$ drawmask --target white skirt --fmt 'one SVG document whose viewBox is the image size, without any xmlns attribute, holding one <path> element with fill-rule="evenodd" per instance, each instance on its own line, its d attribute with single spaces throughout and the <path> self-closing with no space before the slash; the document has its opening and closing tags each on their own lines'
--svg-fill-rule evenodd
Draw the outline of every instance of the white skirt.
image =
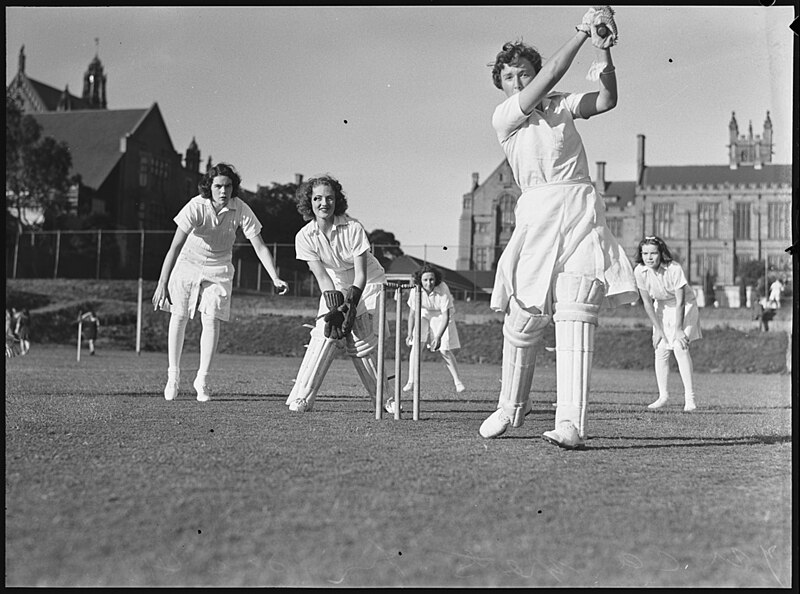
<svg viewBox="0 0 800 594">
<path fill-rule="evenodd" d="M 564 271 L 585 275 L 600 280 L 605 286 L 605 306 L 612 308 L 637 301 L 638 293 L 632 267 L 626 254 L 605 224 L 605 206 L 589 180 L 548 184 L 526 190 L 519 198 L 515 212 L 516 225 L 511 238 L 499 261 L 490 306 L 496 311 L 505 312 L 512 295 L 526 308 L 535 307 L 546 314 L 553 314 L 552 288 L 557 274 Z"/>
</svg>

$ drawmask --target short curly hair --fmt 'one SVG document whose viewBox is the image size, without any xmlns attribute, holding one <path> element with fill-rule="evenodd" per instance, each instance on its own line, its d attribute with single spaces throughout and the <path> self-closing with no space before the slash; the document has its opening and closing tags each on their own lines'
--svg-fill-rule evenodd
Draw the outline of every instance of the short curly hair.
<svg viewBox="0 0 800 594">
<path fill-rule="evenodd" d="M 507 42 L 503 45 L 501 50 L 497 55 L 493 64 L 489 64 L 492 68 L 492 77 L 494 84 L 497 88 L 502 90 L 501 73 L 505 65 L 514 65 L 522 58 L 528 59 L 534 67 L 536 75 L 541 70 L 542 64 L 542 56 L 535 48 L 521 41 Z"/>
<path fill-rule="evenodd" d="M 347 211 L 348 205 L 347 199 L 342 189 L 341 183 L 329 174 L 326 174 L 310 178 L 302 183 L 296 191 L 295 196 L 296 206 L 298 211 L 305 221 L 309 221 L 314 219 L 312 204 L 312 195 L 314 187 L 320 185 L 324 185 L 329 187 L 333 190 L 335 199 L 334 215 L 342 215 Z"/>
<path fill-rule="evenodd" d="M 233 187 L 232 196 L 238 196 L 241 183 L 241 177 L 232 165 L 225 163 L 218 163 L 207 170 L 198 184 L 198 188 L 202 197 L 210 200 L 212 196 L 211 188 L 215 177 L 220 176 L 226 176 L 231 180 Z"/>
<path fill-rule="evenodd" d="M 638 245 L 635 260 L 636 264 L 644 264 L 642 256 L 642 247 L 645 245 L 654 245 L 658 247 L 661 263 L 668 264 L 673 261 L 673 257 L 665 242 L 660 238 L 656 236 L 648 236 L 641 240 Z"/>
<path fill-rule="evenodd" d="M 434 286 L 440 285 L 443 279 L 441 271 L 435 266 L 427 263 L 415 270 L 412 276 L 415 285 L 421 286 L 421 278 L 426 273 L 434 273 Z"/>
</svg>

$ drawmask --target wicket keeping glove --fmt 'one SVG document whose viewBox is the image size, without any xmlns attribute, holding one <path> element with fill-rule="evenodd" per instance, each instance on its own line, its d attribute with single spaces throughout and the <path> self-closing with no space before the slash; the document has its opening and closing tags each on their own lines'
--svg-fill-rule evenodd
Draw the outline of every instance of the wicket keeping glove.
<svg viewBox="0 0 800 594">
<path fill-rule="evenodd" d="M 324 334 L 326 338 L 339 339 L 343 338 L 345 334 L 342 330 L 342 326 L 345 320 L 345 315 L 340 308 L 344 306 L 345 302 L 344 294 L 337 290 L 323 291 L 324 302 L 330 311 L 324 316 L 325 327 L 324 325 Z"/>
<path fill-rule="evenodd" d="M 352 329 L 356 318 L 357 306 L 363 293 L 362 289 L 352 284 L 348 289 L 345 301 L 346 310 L 345 310 L 345 319 L 342 328 L 344 335 L 348 334 Z"/>
</svg>

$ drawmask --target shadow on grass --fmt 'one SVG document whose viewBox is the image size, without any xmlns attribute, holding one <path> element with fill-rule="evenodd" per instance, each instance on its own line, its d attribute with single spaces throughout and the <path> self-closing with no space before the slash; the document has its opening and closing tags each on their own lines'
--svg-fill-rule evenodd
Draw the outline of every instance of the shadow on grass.
<svg viewBox="0 0 800 594">
<path fill-rule="evenodd" d="M 602 440 L 633 442 L 639 441 L 656 442 L 666 442 L 664 443 L 653 443 L 630 445 L 608 446 L 593 446 L 588 443 L 584 451 L 625 450 L 670 448 L 723 447 L 757 445 L 772 445 L 792 442 L 791 436 L 759 435 L 741 437 L 720 437 L 716 438 L 686 437 L 595 437 Z"/>
</svg>

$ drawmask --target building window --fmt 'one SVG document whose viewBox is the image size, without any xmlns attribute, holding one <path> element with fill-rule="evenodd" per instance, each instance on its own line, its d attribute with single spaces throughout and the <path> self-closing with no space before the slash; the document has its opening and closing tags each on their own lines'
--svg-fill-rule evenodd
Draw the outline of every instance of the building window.
<svg viewBox="0 0 800 594">
<path fill-rule="evenodd" d="M 751 237 L 751 203 L 745 202 L 735 203 L 734 213 L 734 239 L 749 240 Z"/>
<path fill-rule="evenodd" d="M 702 202 L 698 204 L 698 238 L 703 239 L 718 239 L 719 203 Z"/>
<path fill-rule="evenodd" d="M 620 239 L 622 236 L 622 227 L 623 219 L 621 218 L 614 217 L 610 218 L 607 218 L 606 221 L 607 226 L 615 238 Z"/>
<path fill-rule="evenodd" d="M 147 187 L 148 183 L 148 176 L 150 164 L 150 154 L 146 152 L 141 152 L 140 155 L 139 183 L 140 187 Z"/>
<path fill-rule="evenodd" d="M 696 255 L 696 269 L 700 278 L 705 280 L 707 272 L 711 274 L 712 279 L 716 279 L 718 275 L 720 257 L 716 254 L 710 254 L 700 253 Z"/>
<path fill-rule="evenodd" d="M 789 224 L 790 220 L 789 203 L 770 202 L 768 205 L 768 233 L 767 237 L 770 239 L 788 239 L 790 236 Z"/>
<path fill-rule="evenodd" d="M 463 210 L 467 210 L 471 209 L 472 205 L 472 197 L 470 196 L 465 196 L 463 202 Z"/>
<path fill-rule="evenodd" d="M 488 261 L 489 249 L 480 247 L 475 249 L 474 254 L 474 270 L 489 270 Z"/>
<path fill-rule="evenodd" d="M 503 194 L 498 201 L 498 214 L 499 230 L 500 234 L 507 237 L 512 233 L 515 226 L 515 214 L 514 212 L 517 200 L 512 194 Z"/>
<path fill-rule="evenodd" d="M 662 238 L 668 238 L 673 237 L 673 228 L 675 207 L 675 203 L 654 203 L 653 210 L 653 218 L 654 234 Z"/>
</svg>

